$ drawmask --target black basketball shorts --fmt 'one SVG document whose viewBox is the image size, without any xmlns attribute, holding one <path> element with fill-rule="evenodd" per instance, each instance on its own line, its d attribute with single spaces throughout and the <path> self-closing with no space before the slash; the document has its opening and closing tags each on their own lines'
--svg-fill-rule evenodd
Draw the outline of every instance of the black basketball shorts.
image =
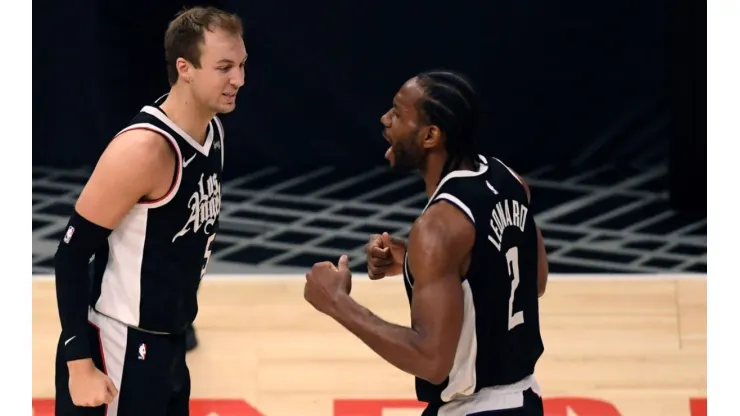
<svg viewBox="0 0 740 416">
<path fill-rule="evenodd" d="M 169 335 L 155 334 L 134 329 L 96 312 L 91 309 L 88 314 L 89 334 L 93 361 L 96 367 L 109 377 L 118 390 L 118 394 L 110 404 L 97 407 L 79 407 L 73 405 L 68 386 L 68 369 L 63 350 L 64 342 L 60 337 L 57 352 L 55 382 L 56 388 L 55 415 L 62 416 L 80 415 L 99 416 L 140 416 L 144 415 L 183 416 L 189 415 L 190 377 L 185 358 L 185 334 Z"/>
<path fill-rule="evenodd" d="M 430 406 L 423 412 L 421 416 L 544 416 L 544 406 L 539 387 L 532 375 L 526 379 L 513 385 L 487 388 L 482 389 L 475 394 L 466 398 L 457 399 L 439 406 Z"/>
</svg>

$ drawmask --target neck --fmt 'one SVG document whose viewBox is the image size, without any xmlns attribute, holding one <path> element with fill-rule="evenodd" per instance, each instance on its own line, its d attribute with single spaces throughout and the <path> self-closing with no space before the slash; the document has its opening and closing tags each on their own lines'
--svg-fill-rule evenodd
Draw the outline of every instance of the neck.
<svg viewBox="0 0 740 416">
<path fill-rule="evenodd" d="M 170 119 L 201 145 L 205 143 L 207 127 L 215 113 L 199 104 L 193 97 L 189 90 L 178 84 L 171 88 L 169 95 L 161 105 L 161 107 Z"/>
<path fill-rule="evenodd" d="M 441 178 L 442 170 L 448 157 L 447 151 L 443 152 L 435 152 L 429 154 L 425 168 L 421 171 L 425 184 L 426 193 L 428 198 L 431 198 L 440 182 Z M 472 170 L 476 167 L 469 161 L 463 160 L 455 170 Z"/>
</svg>

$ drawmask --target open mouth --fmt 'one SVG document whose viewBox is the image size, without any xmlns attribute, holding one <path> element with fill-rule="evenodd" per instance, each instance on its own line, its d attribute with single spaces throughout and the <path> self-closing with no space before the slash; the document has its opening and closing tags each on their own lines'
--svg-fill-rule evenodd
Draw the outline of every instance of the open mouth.
<svg viewBox="0 0 740 416">
<path fill-rule="evenodd" d="M 382 135 L 388 143 L 391 143 L 391 139 L 388 136 L 385 130 L 384 132 L 383 130 Z"/>
<path fill-rule="evenodd" d="M 391 146 L 389 146 L 389 147 L 385 153 L 385 158 L 388 160 L 390 160 L 390 156 L 392 155 L 392 150 L 393 150 L 392 146 L 392 142 L 390 138 L 387 135 L 385 131 L 384 130 L 382 134 L 385 139 Z"/>
</svg>

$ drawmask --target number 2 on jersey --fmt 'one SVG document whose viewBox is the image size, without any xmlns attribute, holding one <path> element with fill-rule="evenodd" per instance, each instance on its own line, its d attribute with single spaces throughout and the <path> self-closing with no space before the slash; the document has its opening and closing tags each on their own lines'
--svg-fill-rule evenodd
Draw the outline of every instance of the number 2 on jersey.
<svg viewBox="0 0 740 416">
<path fill-rule="evenodd" d="M 207 267 L 209 263 L 212 249 L 212 245 L 216 237 L 215 233 L 208 238 L 205 248 L 204 259 L 204 261 L 201 273 L 201 279 L 202 279 L 206 272 Z"/>
<path fill-rule="evenodd" d="M 513 314 L 515 293 L 518 287 L 520 279 L 519 272 L 518 249 L 515 245 L 506 252 L 507 265 L 509 274 L 512 276 L 511 291 L 509 300 L 508 329 L 510 330 L 519 325 L 524 323 L 524 316 L 523 311 L 519 311 Z"/>
</svg>

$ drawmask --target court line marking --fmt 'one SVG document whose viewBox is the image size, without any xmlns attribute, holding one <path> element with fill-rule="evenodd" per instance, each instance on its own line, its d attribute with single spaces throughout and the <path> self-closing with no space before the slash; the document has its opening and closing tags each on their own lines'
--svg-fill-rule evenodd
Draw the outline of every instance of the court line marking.
<svg viewBox="0 0 740 416">
<path fill-rule="evenodd" d="M 700 273 L 693 274 L 689 273 L 667 273 L 665 274 L 550 274 L 549 281 L 558 280 L 575 280 L 598 281 L 631 281 L 682 280 L 706 280 L 707 275 Z M 305 274 L 281 274 L 255 273 L 253 274 L 221 274 L 205 275 L 204 280 L 217 282 L 230 281 L 256 281 L 260 282 L 275 281 L 288 281 L 305 280 Z M 31 279 L 39 281 L 53 281 L 55 276 L 48 274 L 34 274 Z M 367 274 L 359 274 L 353 275 L 353 280 L 370 280 Z M 401 275 L 387 277 L 386 279 L 401 279 Z"/>
</svg>

